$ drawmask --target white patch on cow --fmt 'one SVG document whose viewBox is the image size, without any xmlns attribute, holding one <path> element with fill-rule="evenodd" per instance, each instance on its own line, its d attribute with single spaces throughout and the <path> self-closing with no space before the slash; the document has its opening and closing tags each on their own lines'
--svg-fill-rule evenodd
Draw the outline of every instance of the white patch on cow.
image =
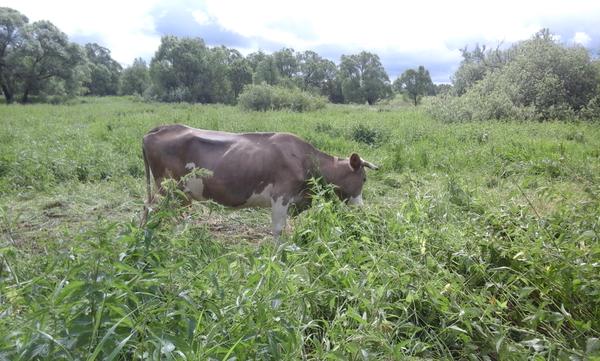
<svg viewBox="0 0 600 361">
<path fill-rule="evenodd" d="M 186 164 L 185 167 L 187 170 L 191 170 L 195 168 L 196 166 L 194 162 L 190 162 Z"/>
<path fill-rule="evenodd" d="M 273 184 L 269 184 L 259 193 L 254 193 L 248 198 L 244 204 L 245 207 L 261 207 L 265 208 L 271 206 L 272 199 L 271 194 L 273 188 Z"/>
<path fill-rule="evenodd" d="M 202 178 L 197 177 L 199 178 L 192 178 L 188 180 L 187 181 L 185 185 L 184 192 L 191 194 L 192 198 L 196 200 L 205 200 L 203 196 L 203 192 L 204 186 L 202 179 Z"/>
<path fill-rule="evenodd" d="M 283 229 L 284 229 L 286 224 L 288 211 L 289 203 L 285 203 L 282 196 L 273 201 L 272 199 L 271 203 L 272 211 L 271 209 L 272 227 L 273 235 L 277 243 L 279 242 L 279 238 Z"/>
<path fill-rule="evenodd" d="M 363 203 L 362 194 L 360 194 L 356 197 L 350 197 L 348 201 L 349 204 L 352 205 L 356 205 L 360 206 L 364 204 Z"/>
</svg>

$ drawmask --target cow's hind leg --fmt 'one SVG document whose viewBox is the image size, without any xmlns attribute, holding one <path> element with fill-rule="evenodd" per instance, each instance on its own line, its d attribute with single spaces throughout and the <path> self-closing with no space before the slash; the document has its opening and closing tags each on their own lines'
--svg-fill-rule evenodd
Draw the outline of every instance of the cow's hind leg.
<svg viewBox="0 0 600 361">
<path fill-rule="evenodd" d="M 277 244 L 281 243 L 280 242 L 280 238 L 282 231 L 285 227 L 287 219 L 288 213 L 289 204 L 284 204 L 283 197 L 280 197 L 276 200 L 271 201 L 272 208 L 271 212 L 272 224 L 272 229 L 274 238 Z"/>
<path fill-rule="evenodd" d="M 155 182 L 156 191 L 153 193 L 149 185 L 148 188 L 148 192 L 147 196 L 148 196 L 146 203 L 144 204 L 144 208 L 142 218 L 140 223 L 140 227 L 142 227 L 147 223 L 149 213 L 152 211 L 152 207 L 156 202 L 158 193 L 159 194 L 164 197 L 165 192 L 161 184 L 162 178 L 158 178 Z"/>
</svg>

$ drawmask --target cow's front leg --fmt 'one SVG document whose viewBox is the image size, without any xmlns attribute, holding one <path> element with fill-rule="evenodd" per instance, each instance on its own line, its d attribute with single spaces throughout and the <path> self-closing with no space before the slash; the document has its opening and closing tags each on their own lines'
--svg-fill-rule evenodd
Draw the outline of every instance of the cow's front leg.
<svg viewBox="0 0 600 361">
<path fill-rule="evenodd" d="M 280 238 L 282 231 L 285 227 L 288 214 L 289 203 L 284 203 L 283 197 L 279 197 L 278 199 L 272 199 L 271 202 L 272 208 L 271 212 L 272 222 L 272 229 L 274 238 L 277 244 L 279 244 Z"/>
</svg>

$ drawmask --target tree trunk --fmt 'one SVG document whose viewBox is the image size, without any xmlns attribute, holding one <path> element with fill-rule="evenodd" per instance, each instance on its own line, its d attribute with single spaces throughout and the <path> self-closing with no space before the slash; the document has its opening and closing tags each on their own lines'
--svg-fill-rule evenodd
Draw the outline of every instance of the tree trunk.
<svg viewBox="0 0 600 361">
<path fill-rule="evenodd" d="M 22 100 L 21 98 L 21 103 L 26 103 L 30 100 L 28 98 L 29 92 L 29 88 L 26 88 L 23 95 Z"/>
<path fill-rule="evenodd" d="M 7 86 L 3 84 L 2 87 L 2 91 L 4 95 L 6 100 L 6 104 L 11 104 L 13 101 L 13 95 L 11 91 Z"/>
</svg>

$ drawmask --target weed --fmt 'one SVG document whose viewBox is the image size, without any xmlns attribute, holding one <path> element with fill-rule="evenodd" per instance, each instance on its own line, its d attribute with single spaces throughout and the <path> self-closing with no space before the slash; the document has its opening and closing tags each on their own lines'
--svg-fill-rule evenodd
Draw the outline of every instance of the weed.
<svg viewBox="0 0 600 361">
<path fill-rule="evenodd" d="M 271 112 L 244 112 L 235 107 L 146 103 L 124 98 L 81 99 L 69 105 L 0 106 L 0 120 L 11 135 L 0 134 L 0 359 L 220 359 L 493 359 L 593 359 L 599 355 L 600 321 L 599 129 L 594 124 L 561 122 L 442 123 L 431 119 L 413 107 L 391 107 L 382 113 L 360 106 L 328 106 L 317 113 Z M 288 131 L 307 139 L 326 152 L 343 157 L 355 151 L 367 160 L 385 165 L 379 172 L 369 172 L 363 191 L 366 207 L 350 207 L 338 200 L 330 186 L 314 182 L 312 207 L 291 218 L 292 226 L 279 248 L 267 241 L 257 245 L 256 239 L 269 239 L 267 210 L 229 210 L 212 203 L 181 207 L 182 193 L 173 181 L 164 184 L 165 195 L 159 198 L 144 227 L 137 226 L 145 197 L 140 142 L 143 133 L 166 120 L 228 131 Z M 189 176 L 207 176 L 200 169 Z"/>
<path fill-rule="evenodd" d="M 351 136 L 353 140 L 366 144 L 370 146 L 379 146 L 386 141 L 386 137 L 383 131 L 379 129 L 366 126 L 362 124 L 357 124 L 352 130 Z"/>
</svg>

